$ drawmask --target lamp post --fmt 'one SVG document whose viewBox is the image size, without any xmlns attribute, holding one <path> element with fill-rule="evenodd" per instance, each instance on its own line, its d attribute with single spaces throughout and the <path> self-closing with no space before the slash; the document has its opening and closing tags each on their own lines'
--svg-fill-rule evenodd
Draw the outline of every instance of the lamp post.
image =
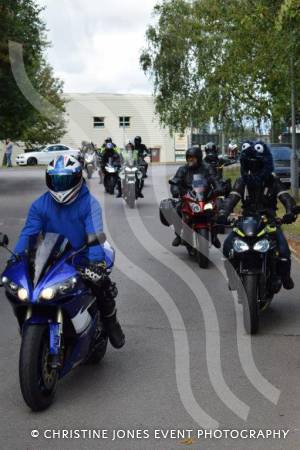
<svg viewBox="0 0 300 450">
<path fill-rule="evenodd" d="M 297 202 L 299 199 L 299 167 L 298 156 L 296 146 L 297 145 L 296 140 L 296 90 L 295 77 L 294 58 L 293 54 L 290 61 L 291 67 L 291 105 L 292 127 L 292 146 L 291 169 L 291 188 L 293 197 Z"/>
</svg>

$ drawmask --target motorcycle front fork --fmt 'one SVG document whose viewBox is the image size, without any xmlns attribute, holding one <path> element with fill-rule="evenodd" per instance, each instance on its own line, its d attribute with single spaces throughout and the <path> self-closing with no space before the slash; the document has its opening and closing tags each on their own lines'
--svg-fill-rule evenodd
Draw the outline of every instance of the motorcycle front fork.
<svg viewBox="0 0 300 450">
<path fill-rule="evenodd" d="M 51 322 L 49 325 L 49 344 L 50 366 L 53 368 L 58 368 L 62 365 L 61 361 L 61 357 L 62 349 L 61 340 L 63 325 L 63 317 L 61 309 L 58 309 L 57 313 L 56 322 Z"/>
</svg>

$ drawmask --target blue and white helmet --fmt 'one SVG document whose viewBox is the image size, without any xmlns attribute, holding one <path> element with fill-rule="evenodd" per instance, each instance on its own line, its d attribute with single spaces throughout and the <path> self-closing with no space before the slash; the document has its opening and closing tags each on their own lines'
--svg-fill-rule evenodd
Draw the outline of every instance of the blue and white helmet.
<svg viewBox="0 0 300 450">
<path fill-rule="evenodd" d="M 50 193 L 54 200 L 61 204 L 70 204 L 76 199 L 82 186 L 83 182 L 82 169 L 81 165 L 77 159 L 68 155 L 62 155 L 55 158 L 48 166 L 46 172 L 46 183 Z"/>
</svg>

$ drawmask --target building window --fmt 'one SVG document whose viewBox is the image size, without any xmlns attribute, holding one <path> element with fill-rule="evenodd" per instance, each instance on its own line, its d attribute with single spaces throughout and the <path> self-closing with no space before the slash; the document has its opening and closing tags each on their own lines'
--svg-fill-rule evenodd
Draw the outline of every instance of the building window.
<svg viewBox="0 0 300 450">
<path fill-rule="evenodd" d="M 126 128 L 130 127 L 130 117 L 128 116 L 120 116 L 119 119 L 119 126 L 122 128 Z"/>
<path fill-rule="evenodd" d="M 94 128 L 104 128 L 104 117 L 94 117 L 93 120 Z"/>
</svg>

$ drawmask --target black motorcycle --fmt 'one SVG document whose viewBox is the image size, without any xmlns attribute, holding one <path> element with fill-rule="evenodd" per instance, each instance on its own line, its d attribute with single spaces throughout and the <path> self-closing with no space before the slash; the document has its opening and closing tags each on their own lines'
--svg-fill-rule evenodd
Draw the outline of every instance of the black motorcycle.
<svg viewBox="0 0 300 450">
<path fill-rule="evenodd" d="M 229 259 L 225 262 L 228 275 L 229 275 L 229 288 L 232 290 L 237 290 L 239 303 L 243 303 L 243 317 L 245 330 L 249 334 L 256 334 L 259 326 L 259 312 L 266 309 L 270 304 L 274 296 L 281 290 L 282 284 L 278 271 L 279 264 L 278 247 L 276 237 L 277 227 L 285 222 L 281 219 L 277 218 L 272 220 L 268 219 L 266 215 L 251 215 L 253 216 L 241 217 L 235 221 L 233 229 L 235 236 Z M 300 207 L 294 207 L 295 216 L 300 213 Z"/>
<path fill-rule="evenodd" d="M 110 194 L 113 195 L 119 179 L 120 164 L 115 162 L 110 157 L 108 162 L 102 170 L 103 170 L 104 178 L 104 182 L 103 180 L 105 191 Z"/>
</svg>

